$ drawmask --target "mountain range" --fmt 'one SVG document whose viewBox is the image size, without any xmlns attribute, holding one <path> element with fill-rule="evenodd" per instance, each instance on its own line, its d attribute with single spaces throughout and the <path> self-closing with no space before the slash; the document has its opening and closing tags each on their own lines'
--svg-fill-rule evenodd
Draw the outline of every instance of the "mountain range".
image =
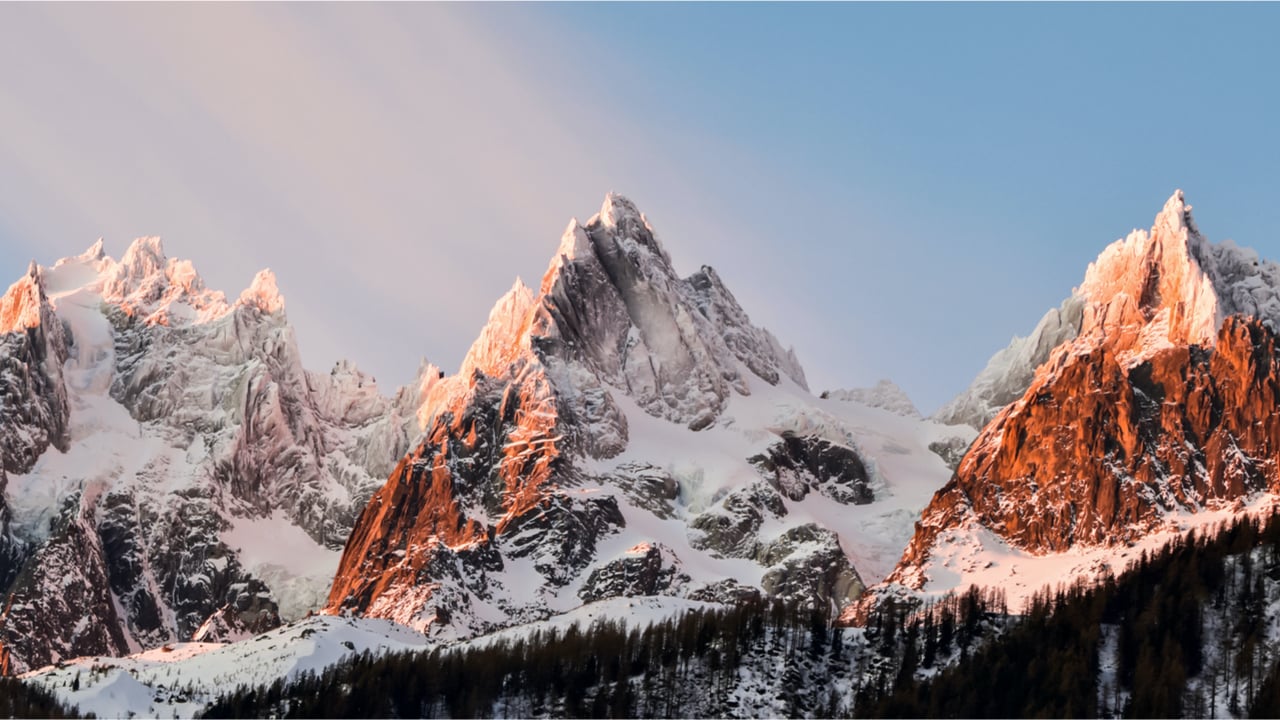
<svg viewBox="0 0 1280 720">
<path fill-rule="evenodd" d="M 35 264 L 0 299 L 0 584 L 0 667 L 97 714 L 191 714 L 211 702 L 220 688 L 317 670 L 355 652 L 477 646 L 498 637 L 604 616 L 649 625 L 686 612 L 780 604 L 867 633 L 888 606 L 927 610 L 974 585 L 997 589 L 1015 614 L 1052 583 L 1099 583 L 1183 533 L 1270 510 L 1280 490 L 1280 355 L 1280 267 L 1241 247 L 1204 239 L 1180 190 L 1169 199 L 1152 225 L 1104 248 L 1073 294 L 992 359 L 970 386 L 928 419 L 893 382 L 812 394 L 800 361 L 771 331 L 757 326 L 711 266 L 680 276 L 653 227 L 631 201 L 613 193 L 587 222 L 570 221 L 536 290 L 519 281 L 497 302 L 456 374 L 424 362 L 412 384 L 386 392 L 348 361 L 323 374 L 305 369 L 274 275 L 264 269 L 234 302 L 206 287 L 190 261 L 167 258 L 158 238 L 137 239 L 117 262 L 100 245 L 47 267 Z M 188 684 L 182 693 L 159 691 L 174 671 Z"/>
</svg>

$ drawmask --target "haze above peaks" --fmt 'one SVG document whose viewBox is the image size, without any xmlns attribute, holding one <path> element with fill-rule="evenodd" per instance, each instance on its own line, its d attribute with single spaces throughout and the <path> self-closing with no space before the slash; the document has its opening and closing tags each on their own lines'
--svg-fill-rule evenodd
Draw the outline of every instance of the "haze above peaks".
<svg viewBox="0 0 1280 720">
<path fill-rule="evenodd" d="M 1267 73 L 1280 59 L 1268 33 L 1280 18 L 1278 6 L 829 6 L 7 5 L 0 9 L 0 264 L 15 281 L 31 257 L 46 265 L 102 237 L 115 257 L 133 236 L 162 235 L 170 257 L 191 258 L 207 283 L 233 297 L 264 266 L 275 270 L 305 354 L 317 368 L 349 356 L 389 388 L 410 381 L 422 355 L 452 371 L 514 277 L 540 278 L 569 216 L 589 217 L 609 189 L 624 192 L 645 212 L 682 277 L 712 264 L 755 322 L 795 346 L 815 391 L 892 379 L 927 413 L 966 385 L 991 354 L 1069 294 L 1102 247 L 1149 221 L 1173 187 L 1185 188 L 1208 240 L 1235 239 L 1267 258 L 1280 258 L 1280 218 L 1275 211 L 1278 104 Z M 1195 52 L 1132 52 L 1137 37 L 1173 44 L 1194 41 Z"/>
</svg>

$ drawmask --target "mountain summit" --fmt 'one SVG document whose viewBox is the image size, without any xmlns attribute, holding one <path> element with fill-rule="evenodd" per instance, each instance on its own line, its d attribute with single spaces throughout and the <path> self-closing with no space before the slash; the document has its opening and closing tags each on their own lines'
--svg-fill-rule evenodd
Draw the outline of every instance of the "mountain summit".
<svg viewBox="0 0 1280 720">
<path fill-rule="evenodd" d="M 955 573 L 941 568 L 991 553 L 996 545 L 1034 556 L 1131 544 L 1201 513 L 1245 502 L 1261 491 L 1280 492 L 1280 390 L 1280 366 L 1276 334 L 1280 313 L 1280 267 L 1229 243 L 1212 245 L 1201 236 L 1180 191 L 1165 204 L 1150 232 L 1138 231 L 1104 249 L 1069 303 L 1078 309 L 1079 326 L 1047 354 L 1021 396 L 997 412 L 972 444 L 953 477 L 931 500 L 891 581 L 940 590 Z M 1005 578 L 1002 573 L 1029 574 L 1008 558 L 987 580 L 1036 591 L 1030 578 Z M 1055 316 L 1028 339 L 1042 355 L 1048 338 L 1062 327 Z M 972 391 L 951 409 L 981 406 L 981 393 Z"/>
<path fill-rule="evenodd" d="M 929 495 L 947 480 L 954 454 L 974 433 L 874 407 L 885 398 L 815 399 L 795 354 L 755 323 L 709 265 L 681 278 L 645 215 L 621 195 L 610 194 L 590 220 L 570 222 L 536 288 L 517 280 L 498 302 L 454 376 L 424 361 L 414 382 L 387 397 L 349 361 L 322 373 L 305 370 L 274 274 L 262 270 L 235 300 L 207 287 L 191 262 L 168 257 L 159 238 L 140 238 L 116 261 L 97 243 L 80 255 L 33 268 L 0 300 L 3 404 L 0 408 L 0 589 L 8 596 L 0 621 L 0 667 L 15 673 L 78 656 L 125 655 L 175 642 L 240 640 L 321 608 L 396 620 L 442 639 L 467 637 L 568 612 L 599 599 L 645 595 L 683 607 L 768 596 L 823 610 L 846 607 L 892 570 Z"/>
<path fill-rule="evenodd" d="M 354 518 L 417 434 L 417 394 L 402 391 L 393 402 L 381 396 L 371 381 L 349 365 L 323 375 L 304 370 L 273 274 L 262 271 L 235 304 L 207 287 L 191 262 L 167 257 L 158 237 L 133 242 L 118 262 L 105 254 L 100 240 L 79 256 L 61 259 L 52 268 L 35 265 L 0 300 L 0 459 L 0 587 L 7 599 L 0 623 L 3 665 L 15 672 L 79 655 L 118 655 L 174 641 L 232 639 L 272 627 L 317 607 Z"/>
<path fill-rule="evenodd" d="M 1162 349 L 1189 344 L 1213 346 L 1225 317 L 1236 314 L 1254 317 L 1273 331 L 1280 330 L 1280 265 L 1259 259 L 1255 252 L 1228 242 L 1211 244 L 1201 234 L 1180 189 L 1168 199 L 1149 230 L 1137 230 L 1107 246 L 1088 268 L 1083 282 L 1058 308 L 1048 311 L 1028 337 L 1014 339 L 1010 346 L 994 355 L 968 389 L 937 412 L 934 418 L 947 423 L 965 423 L 980 429 L 1004 407 L 1022 395 L 1031 384 L 1036 372 L 1060 348 L 1069 347 L 1072 354 L 1105 347 L 1125 366 L 1133 366 Z"/>
<path fill-rule="evenodd" d="M 458 373 L 433 387 L 425 409 L 425 440 L 400 463 L 357 521 L 330 594 L 328 610 L 393 619 L 442 637 L 466 637 L 558 613 L 601 598 L 631 595 L 664 595 L 723 602 L 768 593 L 817 607 L 845 607 L 859 596 L 864 584 L 851 558 L 865 558 L 877 578 L 887 571 L 884 546 L 906 542 L 900 506 L 918 495 L 896 497 L 860 448 L 852 427 L 822 408 L 847 406 L 841 413 L 880 413 L 860 404 L 819 401 L 808 394 L 800 363 L 772 334 L 754 324 L 714 270 L 707 266 L 681 279 L 645 216 L 629 200 L 612 193 L 590 221 L 569 223 L 536 294 L 519 282 L 498 302 Z M 941 459 L 924 448 L 928 441 L 912 436 L 897 447 L 927 468 L 923 482 L 940 483 L 947 471 Z"/>
</svg>

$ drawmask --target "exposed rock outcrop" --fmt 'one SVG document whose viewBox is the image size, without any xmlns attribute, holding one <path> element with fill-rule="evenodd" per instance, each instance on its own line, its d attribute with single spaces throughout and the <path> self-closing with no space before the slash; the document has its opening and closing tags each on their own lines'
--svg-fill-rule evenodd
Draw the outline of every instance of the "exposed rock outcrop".
<svg viewBox="0 0 1280 720">
<path fill-rule="evenodd" d="M 1280 414 L 1280 363 L 1274 334 L 1255 319 L 1227 318 L 1212 349 L 1199 346 L 1169 347 L 1127 370 L 1106 347 L 1075 357 L 1031 387 L 1026 398 L 1005 409 L 980 436 L 952 479 L 935 497 L 927 509 L 898 572 L 890 579 L 905 579 L 922 566 L 939 531 L 977 521 L 1018 547 L 1037 553 L 1063 551 L 1075 545 L 1123 543 L 1150 531 L 1169 510 L 1195 511 L 1218 502 L 1238 499 L 1260 490 L 1280 490 Z"/>
<path fill-rule="evenodd" d="M 571 222 L 536 294 L 519 282 L 496 305 L 458 373 L 435 384 L 422 411 L 428 425 L 424 442 L 403 460 L 357 521 L 329 597 L 330 612 L 349 611 L 393 619 L 434 633 L 467 636 L 548 614 L 570 603 L 619 595 L 660 593 L 702 597 L 743 591 L 725 586 L 722 578 L 693 577 L 683 569 L 688 553 L 757 560 L 761 515 L 732 520 L 737 495 L 695 498 L 698 477 L 679 478 L 650 455 L 617 461 L 632 445 L 634 425 L 660 423 L 678 433 L 704 432 L 720 423 L 733 399 L 751 395 L 753 383 L 804 388 L 804 376 L 794 355 L 765 330 L 755 327 L 713 270 L 704 267 L 688 279 L 679 279 L 647 221 L 628 200 L 613 194 L 587 223 Z M 811 488 L 846 504 L 870 499 L 869 475 L 855 450 L 815 438 L 789 436 L 758 462 L 765 475 L 802 498 Z M 776 572 L 770 586 L 790 594 L 802 586 L 820 593 L 820 602 L 847 602 L 845 576 L 857 576 L 832 534 L 818 546 L 805 545 L 769 564 Z M 759 481 L 763 506 L 776 516 L 786 515 L 778 490 Z"/>
<path fill-rule="evenodd" d="M 1280 364 L 1275 353 L 1280 317 L 1280 268 L 1228 243 L 1213 245 L 1202 238 L 1180 191 L 1168 201 L 1149 232 L 1138 231 L 1106 248 L 1091 266 L 1075 296 L 1082 304 L 1076 335 L 1052 350 L 1021 397 L 999 411 L 968 449 L 951 480 L 931 500 L 902 559 L 888 580 L 920 589 L 930 576 L 930 560 L 948 531 L 990 534 L 1032 555 L 1133 542 L 1156 530 L 1168 515 L 1244 501 L 1260 490 L 1280 491 L 1280 414 Z"/>
<path fill-rule="evenodd" d="M 327 375 L 305 371 L 273 275 L 264 270 L 235 304 L 206 287 L 190 262 L 166 257 L 159 239 L 145 238 L 132 243 L 119 262 L 106 255 L 100 243 L 47 269 L 36 265 L 0 300 L 0 453 L 6 473 L 0 475 L 0 586 L 9 607 L 0 622 L 0 642 L 13 672 L 76 655 L 118 654 L 190 639 L 205 625 L 210 637 L 263 629 L 279 620 L 278 608 L 294 618 L 315 607 L 328 571 L 314 578 L 316 557 L 329 553 L 333 564 L 356 516 L 417 434 L 422 388 L 408 388 L 389 400 L 356 368 L 342 363 Z M 278 521 L 271 534 L 301 531 L 293 546 L 313 548 L 300 567 L 266 546 L 273 538 L 236 530 Z M 243 601 L 234 589 L 254 588 L 254 619 L 226 606 Z M 438 372 L 425 366 L 421 384 Z"/>
<path fill-rule="evenodd" d="M 946 423 L 965 423 L 981 429 L 1005 406 L 1019 398 L 1031 385 L 1037 370 L 1061 349 L 1069 347 L 1078 353 L 1108 347 L 1122 366 L 1130 367 L 1165 348 L 1193 344 L 1212 346 L 1223 319 L 1234 313 L 1254 317 L 1273 331 L 1280 331 L 1280 266 L 1230 242 L 1209 243 L 1200 232 L 1180 189 L 1169 198 L 1149 230 L 1137 230 L 1109 245 L 1089 267 L 1083 282 L 1059 308 L 1048 311 L 1028 338 L 1015 338 L 1009 347 L 996 354 L 968 389 L 936 413 L 934 418 Z"/>
</svg>

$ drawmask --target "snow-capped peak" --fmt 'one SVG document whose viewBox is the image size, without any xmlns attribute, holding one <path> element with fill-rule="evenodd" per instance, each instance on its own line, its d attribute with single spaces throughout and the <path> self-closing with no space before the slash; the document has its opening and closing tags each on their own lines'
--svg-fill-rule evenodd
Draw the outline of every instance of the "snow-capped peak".
<svg viewBox="0 0 1280 720">
<path fill-rule="evenodd" d="M 1185 242 L 1199 246 L 1204 242 L 1200 235 L 1192 216 L 1192 206 L 1187 204 L 1182 189 L 1177 189 L 1169 198 L 1153 224 L 1153 234 L 1162 232 L 1170 237 L 1183 237 Z"/>
<path fill-rule="evenodd" d="M 482 331 L 469 350 L 462 364 L 460 375 L 465 378 L 471 377 L 476 370 L 491 376 L 501 375 L 520 352 L 528 328 L 535 302 L 533 292 L 517 277 L 512 287 L 495 304 L 490 313 L 488 321 Z"/>
<path fill-rule="evenodd" d="M 104 301 L 118 305 L 131 314 L 141 316 L 149 323 L 168 324 L 172 321 L 189 319 L 206 320 L 225 315 L 230 309 L 222 292 L 208 290 L 190 260 L 167 259 L 160 238 L 156 237 L 137 238 L 128 248 L 118 263 L 110 263 L 103 270 L 105 277 L 101 288 Z"/>
<path fill-rule="evenodd" d="M 1108 246 L 1088 268 L 1084 282 L 1077 292 L 1086 299 L 1078 344 L 1090 347 L 1102 345 L 1112 348 L 1124 364 L 1134 364 L 1148 358 L 1160 349 L 1175 345 L 1213 343 L 1221 316 L 1214 284 L 1202 267 L 1200 259 L 1206 255 L 1205 244 L 1196 229 L 1181 191 L 1176 191 L 1157 216 L 1150 232 L 1135 230 L 1127 237 Z"/>
<path fill-rule="evenodd" d="M 560 245 L 556 255 L 551 262 L 554 266 L 562 258 L 573 260 L 592 252 L 591 245 L 585 230 L 576 218 L 571 219 L 562 236 Z"/>
<path fill-rule="evenodd" d="M 602 223 L 607 227 L 617 227 L 628 220 L 638 220 L 643 221 L 643 216 L 633 202 L 624 196 L 615 192 L 611 192 L 606 195 L 598 215 Z"/>
<path fill-rule="evenodd" d="M 164 251 L 162 238 L 154 237 L 141 237 L 134 240 L 126 250 L 120 261 L 120 265 L 130 277 L 140 278 L 161 272 L 167 257 Z"/>
<path fill-rule="evenodd" d="M 256 274 L 251 284 L 240 296 L 238 303 L 243 306 L 255 307 L 267 314 L 273 314 L 283 311 L 285 306 L 284 298 L 279 291 L 274 273 L 269 269 L 263 269 Z"/>
<path fill-rule="evenodd" d="M 273 274 L 264 269 L 232 306 L 222 293 L 209 290 L 190 261 L 166 257 L 159 238 L 135 240 L 118 262 L 103 253 L 101 242 L 48 268 L 34 265 L 0 300 L 0 323 L 24 331 L 0 334 L 0 398 L 0 570 L 0 581 L 10 599 L 0 631 L 0 644 L 14 672 L 79 654 L 116 654 L 216 631 L 224 637 L 265 629 L 313 608 L 332 578 L 340 547 L 365 500 L 381 485 L 416 435 L 417 387 L 396 395 L 394 403 L 351 363 L 339 363 L 330 374 L 306 371 Z M 124 583 L 130 588 L 125 601 L 112 593 Z"/>
<path fill-rule="evenodd" d="M 672 266 L 671 259 L 645 216 L 629 198 L 615 192 L 611 192 L 606 196 L 599 212 L 589 220 L 585 227 L 588 233 L 604 232 L 613 236 L 620 245 L 629 253 L 634 254 L 637 250 L 657 255 L 662 265 L 668 268 Z"/>
<path fill-rule="evenodd" d="M 37 264 L 32 261 L 26 274 L 16 282 L 11 285 L 0 300 L 0 333 L 18 332 L 39 326 L 41 321 L 41 304 L 45 297 L 42 272 Z"/>
<path fill-rule="evenodd" d="M 86 251 L 79 255 L 77 259 L 83 260 L 89 262 L 97 262 L 103 260 L 105 256 L 103 238 L 98 238 Z"/>
<path fill-rule="evenodd" d="M 1066 357 L 1100 348 L 1108 349 L 1125 366 L 1134 366 L 1166 348 L 1181 345 L 1213 346 L 1225 317 L 1237 313 L 1257 318 L 1274 331 L 1280 331 L 1280 265 L 1260 260 L 1252 250 L 1239 248 L 1232 242 L 1211 243 L 1201 235 L 1181 189 L 1171 195 L 1148 230 L 1136 230 L 1106 247 L 1086 271 L 1084 282 L 1056 309 L 1050 310 L 1027 338 L 1015 338 L 1009 347 L 996 354 L 967 390 L 934 415 L 944 422 L 964 422 L 980 429 L 1002 408 L 1023 394 L 1039 368 L 1052 372 Z"/>
</svg>

